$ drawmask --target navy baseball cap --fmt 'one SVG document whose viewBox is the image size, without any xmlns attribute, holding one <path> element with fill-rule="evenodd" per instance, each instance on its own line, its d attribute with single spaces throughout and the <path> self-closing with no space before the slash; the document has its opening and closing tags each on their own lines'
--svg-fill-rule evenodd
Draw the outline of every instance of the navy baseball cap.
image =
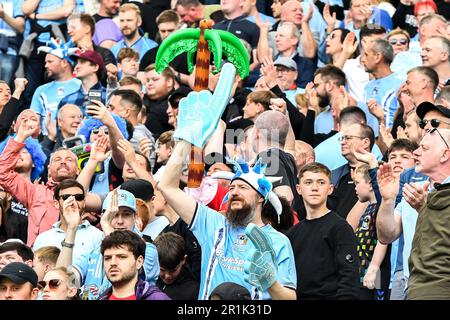
<svg viewBox="0 0 450 320">
<path fill-rule="evenodd" d="M 120 187 L 121 190 L 125 190 L 129 192 L 135 196 L 135 198 L 137 198 L 141 199 L 145 201 L 150 201 L 154 195 L 154 189 L 151 183 L 145 180 L 141 179 L 133 179 L 123 183 Z"/>
<path fill-rule="evenodd" d="M 18 262 L 12 262 L 5 266 L 0 273 L 0 278 L 8 278 L 13 282 L 17 284 L 23 284 L 29 282 L 34 286 L 32 287 L 37 287 L 38 283 L 38 277 L 35 271 L 31 267 L 24 263 Z"/>
<path fill-rule="evenodd" d="M 424 118 L 425 114 L 429 112 L 430 111 L 435 110 L 443 114 L 446 118 L 450 118 L 450 109 L 445 107 L 441 105 L 436 105 L 430 102 L 426 101 L 419 104 L 416 110 L 416 113 L 418 117 L 422 120 Z"/>
</svg>

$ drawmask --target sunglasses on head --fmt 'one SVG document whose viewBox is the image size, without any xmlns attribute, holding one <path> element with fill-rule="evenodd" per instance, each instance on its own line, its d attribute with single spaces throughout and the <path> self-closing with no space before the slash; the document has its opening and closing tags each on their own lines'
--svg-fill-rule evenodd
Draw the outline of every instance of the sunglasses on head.
<svg viewBox="0 0 450 320">
<path fill-rule="evenodd" d="M 441 123 L 446 123 L 444 124 L 450 125 L 450 122 L 446 122 L 438 119 L 433 119 L 429 120 L 424 119 L 420 120 L 419 125 L 420 128 L 424 129 L 428 122 L 430 122 L 430 124 L 433 128 L 437 128 L 439 127 Z"/>
<path fill-rule="evenodd" d="M 100 128 L 96 128 L 98 129 L 93 129 L 92 132 L 94 134 L 99 134 L 100 130 Z M 108 129 L 104 128 L 103 131 L 104 134 L 107 135 L 108 135 Z"/>
<path fill-rule="evenodd" d="M 41 290 L 45 288 L 48 284 L 50 290 L 55 290 L 62 284 L 62 280 L 58 279 L 52 279 L 47 282 L 42 280 L 43 281 L 38 281 L 38 288 Z"/>
<path fill-rule="evenodd" d="M 398 45 L 396 44 L 404 45 L 408 43 L 408 41 L 409 40 L 401 38 L 403 39 L 390 39 L 389 42 L 391 45 Z"/>
<path fill-rule="evenodd" d="M 68 199 L 70 196 L 74 196 L 76 201 L 83 201 L 85 199 L 85 195 L 83 194 L 62 194 L 64 195 L 60 195 L 59 198 L 64 200 L 64 201 Z"/>
<path fill-rule="evenodd" d="M 427 131 L 428 134 L 434 134 L 432 133 L 437 132 L 440 137 L 445 144 L 448 150 L 449 148 L 450 150 L 450 146 L 449 145 L 442 135 L 437 128 L 432 128 L 428 130 Z"/>
</svg>

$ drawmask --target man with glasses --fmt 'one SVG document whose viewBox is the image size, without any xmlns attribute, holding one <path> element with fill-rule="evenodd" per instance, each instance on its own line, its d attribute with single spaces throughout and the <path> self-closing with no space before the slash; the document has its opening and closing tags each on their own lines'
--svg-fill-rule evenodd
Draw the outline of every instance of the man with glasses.
<svg viewBox="0 0 450 320">
<path fill-rule="evenodd" d="M 50 229 L 59 217 L 59 211 L 54 202 L 54 188 L 62 181 L 69 178 L 75 178 L 79 174 L 77 159 L 76 155 L 70 150 L 65 148 L 61 148 L 57 150 L 51 155 L 48 167 L 48 179 L 46 185 L 33 183 L 30 179 L 23 176 L 15 170 L 16 164 L 21 156 L 20 152 L 25 146 L 25 141 L 35 133 L 39 122 L 36 117 L 32 118 L 23 120 L 17 131 L 17 135 L 8 141 L 4 150 L 0 157 L 0 185 L 28 210 L 28 222 L 27 245 L 32 246 L 38 234 Z M 101 210 L 101 201 L 95 196 L 89 193 L 86 197 L 86 206 L 91 210 L 97 212 Z"/>
<path fill-rule="evenodd" d="M 61 182 L 54 190 L 55 206 L 59 208 L 60 216 L 60 220 L 54 224 L 53 223 L 52 229 L 46 231 L 38 235 L 33 246 L 34 251 L 46 246 L 52 246 L 60 248 L 68 244 L 63 241 L 66 235 L 67 229 L 67 221 L 62 213 L 64 201 L 71 197 L 78 203 L 80 216 L 83 215 L 85 208 L 85 192 L 83 186 L 74 179 L 68 179 Z M 102 231 L 91 225 L 86 219 L 78 225 L 77 232 L 77 236 L 74 243 L 74 258 L 78 258 L 80 256 L 89 254 L 96 248 L 96 244 L 102 240 L 103 236 Z"/>
<path fill-rule="evenodd" d="M 88 255 L 84 254 L 77 257 L 73 254 L 73 250 L 79 229 L 81 219 L 79 210 L 81 209 L 79 204 L 75 197 L 72 196 L 63 201 L 63 206 L 62 213 L 67 223 L 67 231 L 65 235 L 61 252 L 58 258 L 57 267 L 72 267 L 79 283 L 83 285 L 82 290 L 82 299 L 95 300 L 112 286 L 109 280 L 111 270 L 106 263 L 103 256 L 104 251 L 101 246 L 102 242 L 98 241 L 94 243 L 95 249 L 91 251 Z M 101 221 L 101 225 L 103 232 L 106 237 L 117 231 L 131 231 L 137 234 L 137 237 L 143 237 L 136 226 L 136 222 L 137 210 L 136 199 L 133 194 L 127 191 L 119 189 L 115 189 L 109 193 L 103 203 L 103 208 L 104 212 Z M 148 282 L 154 286 L 159 273 L 159 267 L 157 251 L 156 247 L 150 242 L 144 242 L 144 248 L 145 253 L 142 267 L 144 271 L 140 273 L 139 278 Z"/>
<path fill-rule="evenodd" d="M 445 261 L 450 243 L 447 230 L 450 228 L 448 218 L 444 213 L 448 212 L 449 201 L 450 163 L 450 130 L 435 127 L 428 130 L 421 141 L 418 149 L 414 151 L 416 162 L 416 171 L 426 175 L 431 179 L 414 191 L 404 190 L 403 193 L 409 193 L 412 197 L 421 199 L 420 203 L 412 208 L 405 203 L 405 199 L 394 209 L 395 199 L 399 190 L 399 179 L 395 177 L 390 165 L 383 165 L 378 172 L 378 181 L 382 198 L 377 224 L 379 239 L 384 243 L 388 243 L 396 239 L 403 233 L 405 244 L 403 251 L 403 259 L 409 262 L 410 269 L 405 265 L 405 276 L 408 286 L 406 295 L 408 299 L 447 299 L 450 294 L 447 275 L 449 271 Z M 407 219 L 413 220 L 413 229 Z M 411 210 L 416 210 L 415 215 L 412 215 Z"/>
<path fill-rule="evenodd" d="M 285 94 L 286 96 L 293 105 L 296 105 L 295 96 L 299 93 L 304 93 L 304 89 L 297 87 L 296 81 L 298 75 L 297 66 L 296 62 L 292 59 L 287 57 L 279 57 L 274 61 L 274 65 L 276 68 L 277 78 L 277 83 L 280 88 Z"/>
<path fill-rule="evenodd" d="M 436 105 L 430 102 L 422 102 L 418 107 L 416 111 L 417 115 L 420 119 L 420 123 L 419 124 L 422 129 L 428 130 L 432 128 L 446 129 L 450 129 L 450 109 L 447 108 L 441 105 Z"/>
<path fill-rule="evenodd" d="M 308 82 L 312 81 L 314 72 L 316 68 L 316 63 L 311 59 L 300 56 L 297 50 L 299 43 L 299 37 L 297 27 L 292 22 L 284 21 L 279 24 L 275 37 L 275 44 L 278 51 L 279 52 L 278 57 L 282 57 L 291 58 L 296 64 L 297 77 L 295 81 L 297 86 L 301 88 L 305 88 Z"/>
<path fill-rule="evenodd" d="M 362 163 L 358 161 L 352 151 L 353 150 L 359 150 L 363 149 L 367 152 L 371 151 L 375 141 L 373 129 L 368 125 L 360 123 L 354 123 L 342 129 L 342 134 L 339 138 L 341 145 L 341 155 L 347 160 L 346 164 L 332 171 L 332 183 L 335 187 L 333 192 L 329 197 L 329 208 L 337 213 L 345 219 L 350 211 L 358 200 L 355 189 L 355 186 L 352 179 L 353 171 Z"/>
</svg>

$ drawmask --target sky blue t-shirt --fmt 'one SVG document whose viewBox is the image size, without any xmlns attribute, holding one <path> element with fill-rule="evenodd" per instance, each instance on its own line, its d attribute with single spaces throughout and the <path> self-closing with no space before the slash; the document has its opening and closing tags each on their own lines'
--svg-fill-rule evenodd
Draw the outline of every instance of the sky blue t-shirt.
<svg viewBox="0 0 450 320">
<path fill-rule="evenodd" d="M 23 17 L 23 13 L 22 8 L 23 0 L 0 0 L 0 2 L 3 6 L 4 12 L 10 16 L 14 18 Z M 6 23 L 4 19 L 0 19 L 0 33 L 8 37 L 17 37 L 17 33 L 11 26 Z M 7 49 L 6 54 L 13 55 L 17 55 L 17 51 L 8 46 L 8 51 Z"/>
<path fill-rule="evenodd" d="M 52 120 L 56 120 L 57 110 L 59 104 L 62 99 L 66 96 L 80 89 L 81 83 L 79 79 L 74 78 L 67 81 L 53 81 L 43 85 L 39 86 L 34 93 L 33 96 L 30 107 L 30 109 L 34 111 L 41 116 L 41 127 L 43 134 L 47 134 L 45 123 L 47 112 L 51 112 Z"/>
<path fill-rule="evenodd" d="M 377 102 L 384 110 L 385 120 L 386 127 L 392 127 L 395 113 L 399 105 L 396 95 L 398 90 L 404 81 L 405 79 L 398 74 L 393 73 L 383 78 L 376 79 L 369 81 L 365 87 L 364 92 L 364 101 L 366 102 L 371 99 L 374 98 Z"/>
<path fill-rule="evenodd" d="M 133 49 L 139 53 L 139 62 L 141 62 L 141 60 L 145 53 L 149 50 L 157 46 L 158 44 L 154 41 L 148 38 L 142 37 L 139 38 L 139 39 L 130 46 L 129 46 L 125 43 L 125 39 L 122 40 L 115 44 L 111 49 L 111 51 L 114 55 L 117 60 L 118 58 L 118 54 L 121 48 L 129 48 Z"/>
<path fill-rule="evenodd" d="M 41 0 L 35 12 L 39 14 L 51 12 L 61 8 L 64 4 L 64 0 Z M 43 28 L 51 24 L 61 24 L 66 23 L 66 19 L 54 20 L 47 20 L 39 19 L 38 22 Z M 50 33 L 48 32 L 39 34 L 38 41 L 45 43 L 50 40 Z M 27 20 L 26 25 L 25 36 L 29 34 L 30 30 L 30 24 Z"/>
<path fill-rule="evenodd" d="M 333 129 L 334 125 L 334 121 L 330 107 L 327 107 L 325 111 L 322 112 L 316 117 L 314 125 L 314 131 L 317 135 L 317 133 L 322 133 L 327 134 Z M 377 119 L 369 110 L 366 103 L 361 102 L 357 102 L 357 106 L 364 111 L 367 120 L 367 124 L 373 129 L 376 137 L 378 137 L 379 131 L 379 123 Z"/>
<path fill-rule="evenodd" d="M 341 149 L 341 144 L 338 139 L 343 134 L 339 132 L 338 133 L 327 139 L 314 148 L 316 162 L 322 163 L 328 167 L 331 171 L 336 169 L 348 163 L 348 161 L 342 156 Z M 381 160 L 383 156 L 377 144 L 373 145 L 372 152 L 375 156 L 377 160 Z"/>
<path fill-rule="evenodd" d="M 270 16 L 268 16 L 262 13 L 259 13 L 259 16 L 262 22 L 269 22 L 272 26 L 277 20 Z M 248 16 L 247 19 L 248 20 L 253 23 L 256 23 L 256 18 L 253 16 Z"/>
<path fill-rule="evenodd" d="M 375 24 L 380 25 L 386 29 L 388 33 L 389 32 L 391 31 L 393 27 L 393 23 L 391 18 L 388 12 L 382 9 L 376 8 L 378 7 L 373 7 L 372 15 L 371 16 L 367 22 L 367 24 Z M 344 21 L 342 21 L 339 27 L 347 29 L 355 33 L 357 41 L 359 42 L 360 40 L 359 34 L 361 29 L 356 29 L 355 30 L 353 21 L 352 21 L 346 25 L 345 25 Z"/>
<path fill-rule="evenodd" d="M 393 62 L 391 64 L 391 70 L 398 74 L 406 79 L 408 71 L 413 68 L 422 65 L 422 61 L 421 54 L 422 50 L 419 41 L 410 41 L 409 51 L 401 52 L 397 54 L 394 58 Z"/>
<path fill-rule="evenodd" d="M 223 282 L 233 282 L 241 285 L 247 288 L 251 294 L 254 300 L 266 300 L 271 298 L 267 291 L 262 293 L 244 280 L 244 265 L 248 258 L 254 254 L 255 248 L 245 234 L 245 228 L 241 227 L 237 228 L 233 228 L 223 215 L 203 205 L 199 204 L 198 205 L 190 227 L 192 232 L 198 240 L 202 250 L 201 275 L 201 281 L 199 295 L 199 300 L 207 300 L 213 289 Z M 278 280 L 283 286 L 291 288 L 295 290 L 297 281 L 295 263 L 293 251 L 290 243 L 287 237 L 274 229 L 270 225 L 266 225 L 262 229 L 271 240 L 275 253 L 278 266 Z"/>
<path fill-rule="evenodd" d="M 101 242 L 99 242 L 97 250 L 94 250 L 88 255 L 81 256 L 73 262 L 73 266 L 79 273 L 81 277 L 81 285 L 82 283 L 81 294 L 83 300 L 95 300 L 106 290 L 112 286 L 106 276 L 103 265 L 103 257 L 100 252 L 100 248 Z M 141 273 L 143 279 L 154 285 L 159 275 L 159 261 L 156 247 L 152 243 L 146 242 L 146 247 L 144 263 L 144 273 Z M 141 233 L 135 229 L 133 231 L 141 235 Z"/>
</svg>

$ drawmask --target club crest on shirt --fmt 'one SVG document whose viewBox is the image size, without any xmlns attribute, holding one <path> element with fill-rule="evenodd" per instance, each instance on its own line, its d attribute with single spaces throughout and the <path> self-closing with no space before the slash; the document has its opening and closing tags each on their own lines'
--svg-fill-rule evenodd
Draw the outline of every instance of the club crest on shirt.
<svg viewBox="0 0 450 320">
<path fill-rule="evenodd" d="M 64 87 L 58 87 L 57 91 L 57 95 L 59 96 L 63 96 L 64 94 Z"/>
<path fill-rule="evenodd" d="M 244 252 L 247 244 L 248 240 L 247 236 L 244 234 L 238 234 L 236 238 L 236 240 L 233 245 L 233 249 L 238 250 L 236 251 Z"/>
<path fill-rule="evenodd" d="M 371 218 L 368 214 L 366 217 L 364 217 L 361 227 L 361 230 L 369 230 L 369 229 Z"/>
</svg>

